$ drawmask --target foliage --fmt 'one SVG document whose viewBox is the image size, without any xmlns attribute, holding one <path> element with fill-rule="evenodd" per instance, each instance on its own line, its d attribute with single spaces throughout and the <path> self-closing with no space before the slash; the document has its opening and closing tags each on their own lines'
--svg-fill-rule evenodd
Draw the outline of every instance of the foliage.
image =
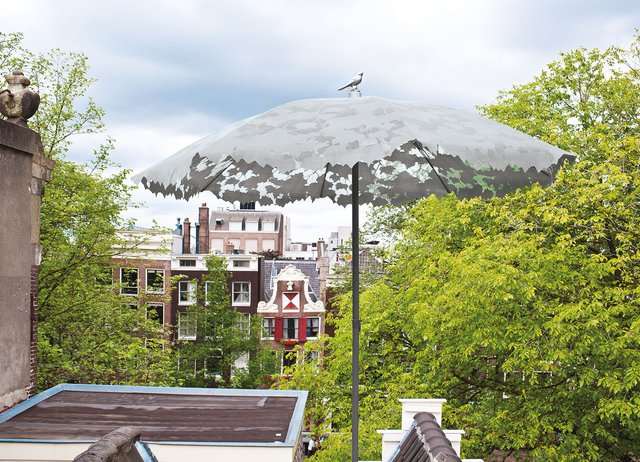
<svg viewBox="0 0 640 462">
<path fill-rule="evenodd" d="M 22 34 L 0 34 L 0 70 L 7 75 L 11 69 L 22 69 L 32 82 L 31 88 L 41 95 L 40 109 L 29 122 L 30 127 L 41 134 L 45 155 L 56 160 L 51 182 L 46 186 L 41 209 L 42 263 L 39 276 L 38 385 L 40 390 L 62 382 L 84 382 L 169 385 L 174 383 L 171 350 L 159 328 L 128 308 L 128 303 L 115 293 L 109 273 L 115 244 L 124 248 L 115 231 L 131 224 L 120 218 L 121 211 L 131 207 L 131 188 L 125 181 L 129 171 L 122 169 L 108 158 L 115 145 L 110 138 L 96 149 L 88 163 L 74 163 L 65 157 L 75 135 L 102 131 L 104 113 L 87 94 L 94 80 L 88 77 L 87 57 L 80 53 L 52 50 L 44 54 L 33 53 L 22 46 Z"/>
<path fill-rule="evenodd" d="M 580 161 L 560 172 L 554 185 L 546 189 L 535 186 L 500 199 L 458 201 L 454 196 L 421 200 L 401 222 L 400 235 L 386 279 L 373 284 L 361 295 L 361 423 L 360 459 L 378 459 L 380 443 L 368 422 L 377 421 L 376 428 L 398 428 L 399 397 L 446 397 L 445 426 L 466 429 L 463 452 L 469 456 L 502 461 L 510 457 L 556 461 L 637 461 L 640 432 L 640 376 L 639 229 L 640 159 L 638 129 L 640 98 L 638 68 L 640 41 L 638 37 L 629 49 L 577 50 L 562 55 L 531 82 L 501 93 L 496 103 L 481 108 L 486 115 L 579 154 Z M 319 461 L 348 459 L 348 401 L 350 374 L 350 321 L 348 296 L 342 304 L 335 338 L 322 340 L 325 353 L 321 369 L 299 368 L 286 386 L 309 388 L 313 421 L 319 434 L 334 431 L 316 457 Z"/>
<path fill-rule="evenodd" d="M 112 284 L 111 269 L 117 230 L 123 223 L 119 217 L 121 210 L 127 206 L 129 193 L 124 181 L 126 170 L 110 177 L 101 175 L 109 167 L 108 148 L 96 153 L 92 172 L 84 165 L 65 161 L 57 163 L 41 212 L 41 239 L 43 251 L 39 282 L 39 297 L 38 388 L 44 389 L 62 382 L 75 382 L 171 385 L 174 367 L 169 345 L 156 322 L 147 322 L 144 309 L 133 311 L 129 308 L 130 298 L 118 295 L 117 287 Z"/>
<path fill-rule="evenodd" d="M 269 250 L 264 250 L 260 252 L 251 252 L 251 253 L 264 257 L 265 260 L 278 260 L 283 258 L 281 253 L 278 251 L 271 249 L 267 249 Z"/>
<path fill-rule="evenodd" d="M 22 33 L 0 33 L 0 69 L 5 76 L 13 69 L 20 69 L 31 81 L 30 89 L 38 93 L 41 99 L 39 110 L 29 121 L 29 127 L 38 132 L 42 139 L 45 155 L 58 160 L 69 150 L 74 135 L 101 132 L 104 128 L 103 118 L 106 113 L 87 94 L 95 79 L 88 77 L 89 70 L 88 59 L 84 54 L 75 52 L 64 52 L 58 49 L 53 49 L 43 54 L 31 52 L 22 46 Z"/>
<path fill-rule="evenodd" d="M 232 388 L 250 389 L 263 388 L 268 387 L 271 383 L 275 374 L 279 371 L 279 364 L 277 354 L 268 346 L 261 346 L 257 351 L 252 354 L 246 367 L 240 368 L 234 368 L 234 373 L 232 379 Z"/>
<path fill-rule="evenodd" d="M 206 262 L 208 273 L 201 279 L 199 300 L 205 300 L 205 303 L 197 303 L 189 306 L 187 310 L 188 315 L 196 317 L 197 337 L 195 341 L 184 341 L 179 347 L 180 362 L 190 365 L 185 372 L 184 379 L 187 386 L 228 387 L 233 385 L 232 378 L 235 362 L 244 357 L 249 357 L 250 353 L 257 351 L 260 343 L 261 324 L 258 317 L 254 316 L 247 322 L 247 317 L 230 306 L 230 297 L 228 287 L 228 274 L 225 260 L 214 255 L 207 255 Z M 242 384 L 255 380 L 254 371 L 242 377 Z M 254 361 L 251 369 L 262 367 Z M 196 364 L 196 374 L 193 373 L 192 364 Z"/>
</svg>

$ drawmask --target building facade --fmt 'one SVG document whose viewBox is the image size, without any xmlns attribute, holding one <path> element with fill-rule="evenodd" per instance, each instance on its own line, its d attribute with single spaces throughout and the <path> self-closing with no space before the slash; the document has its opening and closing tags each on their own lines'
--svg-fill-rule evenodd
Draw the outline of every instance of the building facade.
<svg viewBox="0 0 640 462">
<path fill-rule="evenodd" d="M 272 251 L 276 254 L 282 255 L 287 247 L 289 239 L 289 225 L 288 218 L 281 213 L 248 209 L 231 210 L 217 209 L 212 212 L 208 229 L 209 250 L 213 253 L 260 253 Z M 200 225 L 202 230 L 203 214 L 201 214 Z"/>
<path fill-rule="evenodd" d="M 171 252 L 176 240 L 176 236 L 165 231 L 144 229 L 131 229 L 119 231 L 120 244 L 114 248 L 112 279 L 118 293 L 124 297 L 132 309 L 145 309 L 147 318 L 155 320 L 170 331 L 172 325 L 171 318 L 172 309 L 170 296 L 171 292 Z"/>
<path fill-rule="evenodd" d="M 207 274 L 206 261 L 206 254 L 174 254 L 171 258 L 171 272 L 172 276 L 179 278 L 171 295 L 171 324 L 175 326 L 175 339 L 182 340 L 195 340 L 197 335 L 195 323 L 188 313 L 188 307 L 196 303 L 205 303 L 207 291 L 207 284 L 203 277 Z M 235 254 L 217 255 L 225 260 L 229 274 L 228 285 L 231 307 L 246 316 L 248 322 L 251 316 L 256 314 L 261 291 L 262 270 L 259 256 L 248 254 Z"/>
<path fill-rule="evenodd" d="M 275 350 L 283 350 L 282 362 L 284 367 L 292 366 L 302 359 L 297 356 L 296 346 L 302 346 L 309 340 L 315 339 L 324 332 L 325 316 L 324 303 L 318 299 L 310 283 L 310 278 L 298 267 L 290 263 L 280 269 L 272 265 L 272 272 L 276 274 L 271 278 L 272 284 L 268 301 L 261 301 L 258 305 L 257 313 L 263 317 L 263 340 L 270 343 Z"/>
</svg>

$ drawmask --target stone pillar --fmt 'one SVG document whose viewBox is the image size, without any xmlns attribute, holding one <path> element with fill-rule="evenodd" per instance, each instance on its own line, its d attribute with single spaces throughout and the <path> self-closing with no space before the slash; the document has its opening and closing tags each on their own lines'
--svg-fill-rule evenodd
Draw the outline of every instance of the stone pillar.
<svg viewBox="0 0 640 462">
<path fill-rule="evenodd" d="M 39 239 L 40 233 L 40 202 L 55 163 L 44 155 L 40 136 L 28 128 L 26 120 L 37 110 L 38 95 L 25 88 L 30 82 L 18 70 L 6 78 L 10 88 L 0 91 L 0 111 L 8 120 L 0 120 L 0 219 L 0 253 L 3 263 L 0 268 L 0 369 L 0 410 L 10 407 L 32 395 L 35 390 L 36 371 L 38 271 L 41 255 Z"/>
</svg>

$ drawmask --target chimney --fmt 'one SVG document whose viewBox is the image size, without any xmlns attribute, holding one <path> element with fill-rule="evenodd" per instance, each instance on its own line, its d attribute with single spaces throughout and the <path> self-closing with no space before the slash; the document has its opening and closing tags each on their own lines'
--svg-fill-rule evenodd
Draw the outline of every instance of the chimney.
<svg viewBox="0 0 640 462">
<path fill-rule="evenodd" d="M 206 203 L 203 203 L 199 210 L 199 221 L 200 225 L 198 239 L 199 253 L 205 254 L 209 252 L 210 235 L 209 230 L 209 209 Z"/>
<path fill-rule="evenodd" d="M 190 222 L 188 218 L 183 219 L 183 242 L 182 253 L 185 254 L 189 254 L 191 253 L 190 242 Z"/>
<path fill-rule="evenodd" d="M 234 244 L 229 241 L 227 241 L 226 248 L 226 253 L 229 254 L 233 254 L 234 252 Z"/>
<path fill-rule="evenodd" d="M 324 255 L 324 239 L 320 238 L 317 243 L 317 258 L 318 260 L 322 258 Z"/>
<path fill-rule="evenodd" d="M 174 234 L 178 236 L 181 236 L 182 234 L 182 226 L 180 222 L 180 220 L 182 219 L 178 218 L 177 219 L 176 229 L 174 230 Z"/>
</svg>

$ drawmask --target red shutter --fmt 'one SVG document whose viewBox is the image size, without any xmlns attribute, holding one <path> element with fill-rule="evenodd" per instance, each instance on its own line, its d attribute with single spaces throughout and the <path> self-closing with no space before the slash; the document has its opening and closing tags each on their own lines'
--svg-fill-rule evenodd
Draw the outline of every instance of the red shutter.
<svg viewBox="0 0 640 462">
<path fill-rule="evenodd" d="M 279 341 L 282 339 L 283 335 L 283 318 L 279 317 L 275 317 L 275 328 L 274 337 L 275 341 Z"/>
<path fill-rule="evenodd" d="M 299 318 L 298 323 L 298 337 L 299 341 L 304 342 L 306 341 L 306 329 L 307 327 L 306 322 L 306 318 Z"/>
</svg>

